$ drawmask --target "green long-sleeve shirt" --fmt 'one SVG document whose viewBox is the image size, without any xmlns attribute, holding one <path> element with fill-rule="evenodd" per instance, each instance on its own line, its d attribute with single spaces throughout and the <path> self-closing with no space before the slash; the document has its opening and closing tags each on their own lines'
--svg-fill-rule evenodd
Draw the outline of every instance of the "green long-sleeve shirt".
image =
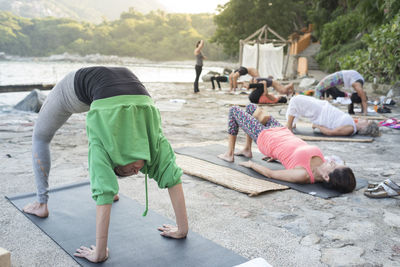
<svg viewBox="0 0 400 267">
<path fill-rule="evenodd" d="M 141 159 L 146 161 L 141 171 L 156 180 L 160 188 L 169 188 L 181 182 L 182 170 L 176 165 L 174 152 L 162 131 L 160 113 L 149 96 L 143 95 L 122 95 L 98 100 L 92 103 L 86 119 L 87 125 L 87 134 L 89 142 L 89 167 L 92 196 L 97 205 L 112 204 L 114 195 L 118 193 L 118 182 L 113 169 L 117 166 L 123 166 Z"/>
</svg>

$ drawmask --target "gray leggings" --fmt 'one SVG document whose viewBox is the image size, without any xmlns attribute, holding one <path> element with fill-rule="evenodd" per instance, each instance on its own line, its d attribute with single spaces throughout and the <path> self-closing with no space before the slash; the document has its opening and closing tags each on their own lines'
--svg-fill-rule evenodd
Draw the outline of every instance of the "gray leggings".
<svg viewBox="0 0 400 267">
<path fill-rule="evenodd" d="M 47 203 L 48 199 L 48 179 L 51 165 L 50 150 L 50 143 L 57 130 L 64 124 L 73 113 L 79 113 L 88 111 L 90 106 L 82 102 L 78 99 L 74 90 L 74 83 L 75 71 L 68 73 L 61 81 L 60 80 L 51 91 L 47 97 L 39 113 L 38 119 L 35 124 L 32 139 L 32 157 L 33 167 L 37 189 L 37 198 L 39 203 Z"/>
</svg>

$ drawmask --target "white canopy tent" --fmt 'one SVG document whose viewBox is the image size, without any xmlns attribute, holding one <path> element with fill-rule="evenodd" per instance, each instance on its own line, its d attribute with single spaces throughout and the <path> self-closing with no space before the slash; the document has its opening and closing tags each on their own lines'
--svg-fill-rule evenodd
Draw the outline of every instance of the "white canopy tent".
<svg viewBox="0 0 400 267">
<path fill-rule="evenodd" d="M 273 76 L 275 80 L 284 78 L 287 66 L 287 58 L 284 64 L 284 55 L 283 50 L 286 45 L 290 43 L 280 36 L 266 25 L 264 26 L 244 40 L 240 40 L 240 66 L 256 68 L 259 72 L 261 77 Z M 279 39 L 268 39 L 268 32 L 273 34 Z M 240 77 L 244 80 L 249 80 L 250 76 L 247 75 Z"/>
</svg>

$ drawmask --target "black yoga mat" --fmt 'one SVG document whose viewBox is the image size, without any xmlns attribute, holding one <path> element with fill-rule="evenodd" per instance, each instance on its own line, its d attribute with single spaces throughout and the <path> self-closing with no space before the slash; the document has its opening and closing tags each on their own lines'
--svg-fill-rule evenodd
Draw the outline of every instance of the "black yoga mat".
<svg viewBox="0 0 400 267">
<path fill-rule="evenodd" d="M 49 206 L 50 212 L 49 217 L 44 219 L 24 213 L 27 217 L 52 239 L 75 260 L 82 266 L 180 266 L 231 266 L 247 262 L 245 258 L 195 233 L 190 231 L 186 239 L 174 239 L 162 237 L 156 227 L 166 224 L 174 224 L 174 222 L 150 210 L 146 217 L 141 217 L 144 207 L 130 198 L 120 195 L 120 201 L 113 203 L 109 233 L 108 246 L 110 250 L 109 259 L 101 264 L 93 264 L 84 259 L 74 257 L 73 252 L 82 245 L 86 246 L 95 245 L 95 231 L 96 206 L 91 197 L 89 182 L 85 182 L 50 190 Z M 6 197 L 13 205 L 21 211 L 24 205 L 35 200 L 35 193 L 11 197 Z"/>
<path fill-rule="evenodd" d="M 293 129 L 293 133 L 297 135 L 313 136 L 317 137 L 332 138 L 338 138 L 359 139 L 365 140 L 370 139 L 374 139 L 373 137 L 362 135 L 358 135 L 358 134 L 350 136 L 329 136 L 322 134 L 320 130 L 318 129 L 313 129 L 310 127 L 297 127 Z"/>
<path fill-rule="evenodd" d="M 182 147 L 174 150 L 176 153 L 189 156 L 222 166 L 230 168 L 241 172 L 253 177 L 262 179 L 287 186 L 295 190 L 323 198 L 328 198 L 340 196 L 342 194 L 337 191 L 329 189 L 323 187 L 321 183 L 311 184 L 298 184 L 272 179 L 264 176 L 251 169 L 238 165 L 241 162 L 250 160 L 245 157 L 235 156 L 235 162 L 231 163 L 218 158 L 217 155 L 227 152 L 227 147 L 220 145 L 206 145 L 208 146 L 186 147 Z M 261 159 L 264 157 L 261 153 L 253 153 L 253 157 L 251 160 L 274 170 L 284 169 L 282 164 L 274 162 L 267 162 Z M 357 178 L 357 183 L 356 190 L 366 186 L 368 182 L 365 179 Z"/>
</svg>

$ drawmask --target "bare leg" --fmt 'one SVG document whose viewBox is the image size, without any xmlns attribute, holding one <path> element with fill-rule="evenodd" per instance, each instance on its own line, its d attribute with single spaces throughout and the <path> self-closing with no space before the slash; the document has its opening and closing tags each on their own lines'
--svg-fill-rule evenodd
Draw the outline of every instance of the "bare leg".
<svg viewBox="0 0 400 267">
<path fill-rule="evenodd" d="M 235 155 L 249 157 L 247 158 L 252 158 L 252 150 L 251 152 L 252 144 L 253 140 L 252 139 L 249 135 L 246 135 L 246 144 L 244 148 L 241 151 L 234 153 Z"/>
<path fill-rule="evenodd" d="M 231 135 L 230 133 L 228 143 L 228 151 L 223 154 L 218 155 L 218 158 L 222 159 L 229 162 L 233 162 L 234 160 L 234 153 L 235 145 L 237 137 L 236 135 Z"/>
<path fill-rule="evenodd" d="M 293 83 L 291 83 L 288 85 L 284 86 L 276 81 L 274 79 L 272 82 L 272 87 L 278 92 L 282 94 L 284 94 L 288 95 L 294 92 L 294 87 Z"/>
</svg>

